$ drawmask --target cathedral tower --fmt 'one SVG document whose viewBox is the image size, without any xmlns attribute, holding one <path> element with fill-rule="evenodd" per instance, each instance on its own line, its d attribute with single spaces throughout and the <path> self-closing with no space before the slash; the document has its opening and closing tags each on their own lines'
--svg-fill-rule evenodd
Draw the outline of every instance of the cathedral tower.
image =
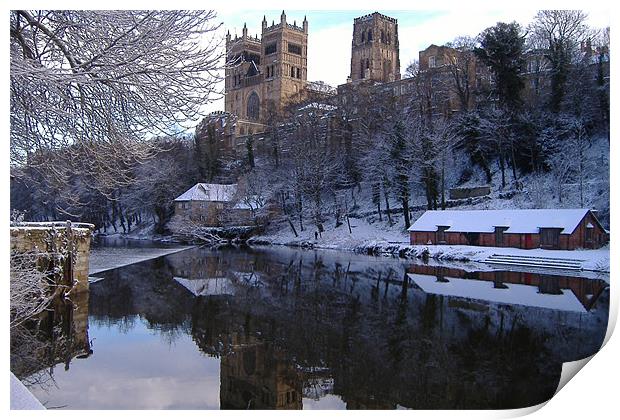
<svg viewBox="0 0 620 420">
<path fill-rule="evenodd" d="M 227 62 L 225 88 L 225 110 L 238 118 L 238 135 L 246 135 L 263 131 L 271 115 L 279 112 L 287 103 L 300 101 L 307 79 L 307 57 L 308 23 L 305 17 L 300 27 L 295 20 L 292 24 L 287 22 L 286 14 L 283 10 L 279 22 L 268 25 L 266 17 L 262 20 L 260 37 L 248 36 L 245 24 L 241 37 L 227 35 L 226 44 Z"/>
<path fill-rule="evenodd" d="M 371 80 L 379 82 L 389 82 L 400 79 L 400 67 L 398 33 L 398 25 L 396 19 L 375 12 L 375 13 L 354 19 L 354 23 L 351 62 L 351 80 L 355 82 L 361 80 Z"/>
</svg>

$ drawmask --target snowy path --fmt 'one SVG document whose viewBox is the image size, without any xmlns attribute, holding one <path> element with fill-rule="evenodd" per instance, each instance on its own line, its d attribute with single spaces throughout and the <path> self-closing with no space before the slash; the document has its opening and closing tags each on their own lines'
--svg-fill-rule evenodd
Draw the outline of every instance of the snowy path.
<svg viewBox="0 0 620 420">
<path fill-rule="evenodd" d="M 193 248 L 192 246 L 178 246 L 180 247 L 158 248 L 139 248 L 109 247 L 95 248 L 91 249 L 89 264 L 89 275 L 109 270 L 144 261 Z"/>
</svg>

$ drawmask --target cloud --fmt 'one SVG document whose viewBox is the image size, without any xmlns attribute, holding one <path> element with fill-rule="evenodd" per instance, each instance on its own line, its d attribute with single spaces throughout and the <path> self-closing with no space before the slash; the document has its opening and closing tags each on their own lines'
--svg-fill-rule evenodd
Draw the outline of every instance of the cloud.
<svg viewBox="0 0 620 420">
<path fill-rule="evenodd" d="M 308 79 L 312 81 L 322 80 L 333 86 L 345 83 L 350 73 L 351 50 L 351 46 L 353 27 L 352 22 L 345 24 L 341 24 L 323 29 L 318 30 L 309 34 L 308 47 Z"/>
</svg>

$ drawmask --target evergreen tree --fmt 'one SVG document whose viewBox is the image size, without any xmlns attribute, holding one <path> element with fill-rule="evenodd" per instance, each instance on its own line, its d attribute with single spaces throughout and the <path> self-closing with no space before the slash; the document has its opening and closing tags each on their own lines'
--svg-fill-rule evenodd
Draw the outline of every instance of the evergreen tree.
<svg viewBox="0 0 620 420">
<path fill-rule="evenodd" d="M 514 22 L 509 24 L 500 22 L 494 26 L 486 29 L 479 36 L 480 47 L 475 49 L 475 55 L 491 68 L 495 79 L 494 91 L 500 104 L 509 108 L 518 108 L 521 103 L 520 93 L 525 85 L 520 75 L 524 64 L 523 51 L 524 53 L 525 38 L 518 23 Z"/>
</svg>

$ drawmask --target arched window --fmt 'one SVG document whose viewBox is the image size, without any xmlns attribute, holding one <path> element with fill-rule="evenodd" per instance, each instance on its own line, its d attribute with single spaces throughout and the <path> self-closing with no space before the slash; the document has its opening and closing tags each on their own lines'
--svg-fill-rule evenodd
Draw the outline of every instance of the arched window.
<svg viewBox="0 0 620 420">
<path fill-rule="evenodd" d="M 365 41 L 365 31 L 362 31 L 361 38 L 361 43 L 364 43 Z"/>
<path fill-rule="evenodd" d="M 369 29 L 368 32 L 368 38 L 367 36 L 368 42 L 370 42 L 372 41 L 372 29 Z"/>
<path fill-rule="evenodd" d="M 258 96 L 256 92 L 252 92 L 248 98 L 247 107 L 247 115 L 248 119 L 253 120 L 259 120 L 259 115 L 260 101 Z"/>
<path fill-rule="evenodd" d="M 385 44 L 386 42 L 385 32 L 382 29 L 381 31 L 381 43 Z"/>
</svg>

